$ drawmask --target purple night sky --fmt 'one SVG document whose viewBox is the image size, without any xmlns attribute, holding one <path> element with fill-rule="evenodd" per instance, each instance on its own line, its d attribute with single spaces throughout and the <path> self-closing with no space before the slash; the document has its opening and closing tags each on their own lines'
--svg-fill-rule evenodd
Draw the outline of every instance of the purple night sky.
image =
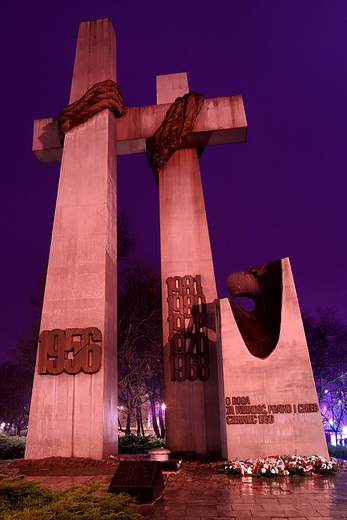
<svg viewBox="0 0 347 520">
<path fill-rule="evenodd" d="M 2 4 L 1 53 L 2 86 L 1 155 L 2 203 L 0 207 L 1 229 L 1 321 L 0 362 L 18 333 L 27 334 L 30 321 L 30 296 L 36 291 L 42 265 L 47 262 L 59 171 L 59 164 L 41 165 L 31 151 L 33 119 L 57 115 L 68 102 L 79 21 L 111 17 L 117 36 L 117 59 L 118 81 L 125 103 L 131 106 L 155 104 L 155 75 L 187 71 L 191 89 L 210 97 L 242 94 L 249 126 L 247 143 L 207 147 L 200 161 L 219 296 L 228 296 L 224 281 L 229 273 L 290 256 L 301 309 L 313 313 L 318 306 L 334 308 L 342 319 L 347 323 L 347 248 L 345 236 L 347 209 L 347 156 L 346 133 L 347 107 L 347 2 L 343 0 L 221 0 L 217 2 L 152 0 L 48 1 L 37 0 L 30 2 L 19 0 Z M 118 198 L 120 211 L 128 208 L 139 240 L 138 254 L 159 265 L 158 189 L 145 158 L 145 154 L 118 158 Z"/>
</svg>

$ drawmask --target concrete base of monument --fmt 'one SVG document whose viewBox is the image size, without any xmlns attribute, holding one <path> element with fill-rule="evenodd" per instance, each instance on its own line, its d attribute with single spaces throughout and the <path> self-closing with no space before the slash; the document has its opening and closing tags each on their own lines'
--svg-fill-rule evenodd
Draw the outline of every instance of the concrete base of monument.
<svg viewBox="0 0 347 520">
<path fill-rule="evenodd" d="M 218 338 L 220 356 L 219 366 L 222 454 L 228 460 L 243 460 L 274 455 L 320 455 L 329 458 L 300 311 L 291 270 L 289 259 L 277 261 L 275 282 L 280 284 L 279 288 L 281 311 L 279 315 L 277 336 L 271 320 L 276 318 L 266 319 L 266 295 L 263 299 L 264 286 L 259 280 L 269 266 L 273 266 L 276 262 L 241 273 L 234 273 L 234 280 L 238 280 L 237 287 L 240 288 L 239 280 L 246 279 L 245 288 L 249 288 L 253 284 L 252 290 L 255 295 L 256 309 L 252 312 L 244 311 L 228 298 L 216 300 L 216 310 Z M 266 327 L 270 323 L 272 329 L 269 333 L 274 339 L 267 351 L 262 350 L 260 343 L 267 341 Z M 260 323 L 261 332 L 257 336 L 254 332 Z M 268 292 L 271 301 L 274 290 L 272 286 Z M 263 308 L 257 311 L 257 305 Z M 254 276 L 251 281 L 248 276 Z M 252 343 L 252 337 L 257 340 Z"/>
</svg>

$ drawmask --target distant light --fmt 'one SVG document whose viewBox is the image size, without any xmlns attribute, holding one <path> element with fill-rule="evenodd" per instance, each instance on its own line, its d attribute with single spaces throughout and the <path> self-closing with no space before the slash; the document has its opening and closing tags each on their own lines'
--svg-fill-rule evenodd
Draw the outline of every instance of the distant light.
<svg viewBox="0 0 347 520">
<path fill-rule="evenodd" d="M 165 411 L 166 407 L 167 406 L 163 403 L 161 406 L 161 410 L 164 411 Z"/>
<path fill-rule="evenodd" d="M 328 390 L 325 390 L 325 393 L 328 393 Z"/>
<path fill-rule="evenodd" d="M 347 435 L 347 426 L 344 426 L 342 429 L 342 433 L 345 435 Z"/>
<path fill-rule="evenodd" d="M 334 422 L 331 418 L 329 421 L 330 426 L 331 425 L 335 424 L 334 423 Z"/>
</svg>

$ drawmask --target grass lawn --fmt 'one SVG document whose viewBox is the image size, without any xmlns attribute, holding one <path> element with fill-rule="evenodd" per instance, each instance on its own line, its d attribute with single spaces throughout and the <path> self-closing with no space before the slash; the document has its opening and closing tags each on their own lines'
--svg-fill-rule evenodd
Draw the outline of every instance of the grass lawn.
<svg viewBox="0 0 347 520">
<path fill-rule="evenodd" d="M 105 483 L 102 481 L 92 484 L 74 486 L 65 490 L 55 490 L 38 486 L 35 482 L 14 478 L 2 477 L 0 474 L 0 519 L 5 520 L 47 520 L 51 519 L 68 520 L 96 520 L 101 519 L 134 520 L 140 517 L 135 511 L 134 500 L 126 494 L 98 494 L 94 493 Z"/>
</svg>

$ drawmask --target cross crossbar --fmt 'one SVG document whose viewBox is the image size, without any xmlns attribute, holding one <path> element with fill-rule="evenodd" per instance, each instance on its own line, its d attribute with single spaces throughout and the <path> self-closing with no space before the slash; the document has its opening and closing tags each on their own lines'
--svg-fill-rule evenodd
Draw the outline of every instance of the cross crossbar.
<svg viewBox="0 0 347 520">
<path fill-rule="evenodd" d="M 192 132 L 180 148 L 194 148 L 203 146 L 244 142 L 247 136 L 247 124 L 243 101 L 240 95 L 206 99 L 202 109 L 195 122 Z M 170 104 L 154 105 L 130 108 L 125 116 L 116 120 L 117 132 L 117 155 L 123 155 L 146 152 L 146 138 L 151 137 L 159 127 L 163 121 Z M 33 151 L 41 163 L 60 162 L 62 155 L 62 147 L 59 140 L 58 131 L 58 117 L 34 120 L 33 145 Z"/>
</svg>

